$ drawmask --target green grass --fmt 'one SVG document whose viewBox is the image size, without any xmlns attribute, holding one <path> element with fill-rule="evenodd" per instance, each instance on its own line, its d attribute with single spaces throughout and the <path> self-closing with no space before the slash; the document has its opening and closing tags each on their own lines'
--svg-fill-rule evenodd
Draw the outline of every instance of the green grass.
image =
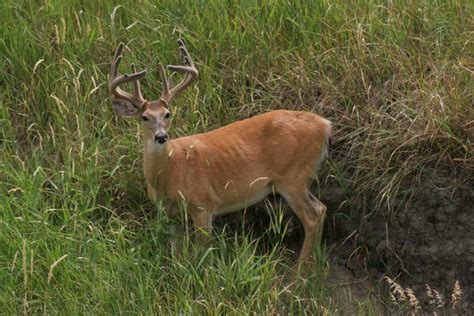
<svg viewBox="0 0 474 316">
<path fill-rule="evenodd" d="M 173 103 L 173 137 L 210 130 L 239 119 L 276 108 L 303 109 L 320 113 L 335 123 L 335 153 L 329 167 L 320 175 L 320 187 L 333 178 L 344 191 L 344 210 L 356 225 L 364 215 L 374 211 L 366 205 L 389 206 L 395 212 L 394 201 L 410 197 L 425 180 L 448 187 L 465 185 L 474 169 L 472 157 L 473 83 L 473 5 L 466 1 L 403 1 L 380 5 L 374 1 L 298 2 L 269 1 L 266 5 L 256 1 L 201 1 L 185 2 L 121 1 L 119 5 L 109 1 L 5 1 L 0 4 L 0 302 L 3 313 L 100 314 L 123 313 L 237 313 L 335 313 L 339 308 L 332 303 L 330 288 L 324 283 L 329 264 L 324 250 L 305 278 L 296 277 L 279 241 L 263 253 L 254 238 L 240 232 L 215 232 L 210 248 L 197 246 L 193 240 L 175 235 L 161 209 L 147 200 L 141 164 L 142 143 L 139 121 L 118 119 L 112 111 L 106 81 L 113 53 L 120 40 L 129 46 L 122 69 L 133 63 L 150 71 L 142 84 L 145 98 L 157 98 L 161 92 L 157 64 L 177 63 L 177 38 L 183 36 L 201 74 L 195 85 Z M 449 183 L 451 173 L 464 174 L 464 182 Z"/>
</svg>

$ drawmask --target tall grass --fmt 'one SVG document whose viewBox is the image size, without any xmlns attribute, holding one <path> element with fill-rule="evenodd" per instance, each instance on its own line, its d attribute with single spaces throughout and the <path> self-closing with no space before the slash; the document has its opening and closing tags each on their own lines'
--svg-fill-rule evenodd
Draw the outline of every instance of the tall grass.
<svg viewBox="0 0 474 316">
<path fill-rule="evenodd" d="M 337 309 L 324 282 L 327 266 L 324 250 L 306 278 L 290 277 L 291 266 L 278 243 L 262 254 L 256 241 L 242 233 L 217 232 L 209 249 L 174 234 L 160 208 L 147 201 L 141 167 L 142 140 L 138 121 L 117 119 L 112 111 L 106 82 L 113 51 L 120 40 L 129 46 L 123 68 L 133 63 L 150 71 L 142 84 L 146 98 L 155 98 L 161 93 L 157 64 L 177 63 L 176 39 L 183 36 L 201 74 L 197 83 L 174 103 L 173 137 L 206 131 L 233 121 L 276 108 L 303 109 L 318 112 L 335 122 L 336 149 L 330 172 L 345 192 L 351 214 L 364 215 L 366 201 L 389 203 L 423 180 L 424 172 L 434 170 L 440 176 L 429 179 L 448 185 L 462 185 L 472 172 L 473 90 L 473 5 L 466 1 L 404 1 L 379 4 L 374 1 L 351 2 L 341 1 L 290 2 L 164 1 L 7 1 L 0 3 L 1 36 L 0 41 L 0 305 L 4 313 L 177 313 L 287 313 L 335 313 Z M 467 175 L 455 184 L 446 183 L 452 172 Z"/>
</svg>

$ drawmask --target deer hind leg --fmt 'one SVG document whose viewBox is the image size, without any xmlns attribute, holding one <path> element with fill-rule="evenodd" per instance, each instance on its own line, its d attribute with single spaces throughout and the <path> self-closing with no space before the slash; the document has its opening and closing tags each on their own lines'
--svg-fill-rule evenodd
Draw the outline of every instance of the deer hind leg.
<svg viewBox="0 0 474 316">
<path fill-rule="evenodd" d="M 302 223 L 304 228 L 305 236 L 303 244 L 298 261 L 300 263 L 306 261 L 310 256 L 312 252 L 315 239 L 318 244 L 321 242 L 321 236 L 325 218 L 326 216 L 326 206 L 320 202 L 317 198 L 312 195 L 306 187 L 302 188 L 293 189 L 294 187 L 290 189 L 284 188 L 277 188 L 277 190 L 285 199 Z"/>
<path fill-rule="evenodd" d="M 320 245 L 322 240 L 322 236 L 324 225 L 326 218 L 326 213 L 327 207 L 315 197 L 312 193 L 308 191 L 308 196 L 311 203 L 315 212 L 317 215 L 317 223 L 315 240 L 317 245 Z"/>
</svg>

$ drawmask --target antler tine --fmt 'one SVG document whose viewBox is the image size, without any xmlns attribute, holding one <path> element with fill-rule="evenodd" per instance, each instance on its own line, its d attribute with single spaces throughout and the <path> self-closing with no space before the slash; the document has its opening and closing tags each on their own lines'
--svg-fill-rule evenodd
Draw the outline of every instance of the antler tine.
<svg viewBox="0 0 474 316">
<path fill-rule="evenodd" d="M 180 53 L 189 64 L 189 65 L 193 66 L 194 65 L 191 57 L 186 47 L 185 46 L 184 42 L 181 38 L 179 41 L 178 39 L 178 44 L 180 49 Z"/>
<path fill-rule="evenodd" d="M 120 42 L 116 50 L 113 61 L 111 67 L 111 71 L 109 77 L 116 77 L 118 72 L 118 66 L 120 63 L 122 56 L 121 57 L 124 47 L 124 43 L 122 42 Z"/>
<path fill-rule="evenodd" d="M 158 66 L 160 74 L 160 79 L 162 83 L 163 89 L 162 93 L 162 97 L 165 97 L 169 95 L 169 83 L 166 75 L 165 70 L 162 64 L 160 63 Z"/>
<path fill-rule="evenodd" d="M 145 101 L 142 94 L 139 80 L 138 79 L 133 81 L 134 89 L 134 97 L 139 100 L 142 104 Z M 135 65 L 135 64 L 131 64 L 132 69 L 133 73 L 137 74 L 137 71 Z M 141 73 L 139 72 L 138 72 L 139 75 Z M 146 75 L 146 70 L 145 73 Z"/>
<path fill-rule="evenodd" d="M 185 72 L 190 71 L 196 73 L 196 75 L 198 74 L 197 70 L 194 65 L 193 61 L 189 53 L 186 48 L 183 40 L 179 38 L 178 42 L 180 53 L 184 60 L 186 65 L 190 66 L 191 67 L 181 66 L 169 65 L 168 68 L 169 69 L 173 71 L 180 72 Z"/>
<path fill-rule="evenodd" d="M 167 68 L 172 71 L 180 73 L 185 73 L 186 75 L 184 79 L 176 86 L 171 89 L 166 94 L 164 93 L 162 97 L 166 99 L 168 102 L 188 87 L 191 83 L 198 75 L 198 71 L 195 67 L 191 57 L 185 46 L 183 39 L 179 39 L 178 44 L 181 56 L 184 57 L 185 62 L 185 66 L 179 65 L 181 66 L 175 65 L 168 65 Z"/>
<path fill-rule="evenodd" d="M 136 107 L 140 108 L 146 100 L 143 97 L 140 88 L 139 79 L 143 78 L 146 74 L 146 70 L 143 70 L 137 73 L 135 65 L 132 65 L 132 69 L 133 73 L 129 75 L 128 74 L 120 75 L 119 77 L 118 71 L 118 67 L 121 61 L 122 57 L 122 53 L 125 45 L 121 42 L 118 46 L 111 67 L 111 71 L 109 77 L 109 90 L 116 98 L 126 100 L 132 103 Z M 134 86 L 134 90 L 133 94 L 126 92 L 118 86 L 122 84 L 127 82 L 133 82 Z"/>
</svg>

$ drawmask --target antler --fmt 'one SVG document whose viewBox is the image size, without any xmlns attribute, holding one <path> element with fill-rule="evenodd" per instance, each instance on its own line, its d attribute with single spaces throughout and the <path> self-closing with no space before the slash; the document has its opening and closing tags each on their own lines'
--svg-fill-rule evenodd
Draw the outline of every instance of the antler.
<svg viewBox="0 0 474 316">
<path fill-rule="evenodd" d="M 144 103 L 147 102 L 143 97 L 141 92 L 140 87 L 139 79 L 142 79 L 146 74 L 146 70 L 144 70 L 137 72 L 134 64 L 131 65 L 133 73 L 131 74 L 118 75 L 118 67 L 122 58 L 122 53 L 125 45 L 121 42 L 117 48 L 112 64 L 111 69 L 109 76 L 109 90 L 116 98 L 128 101 L 132 103 L 136 108 L 141 108 Z M 133 82 L 134 89 L 133 94 L 127 93 L 118 86 L 128 82 Z"/>
<path fill-rule="evenodd" d="M 178 44 L 181 55 L 184 59 L 185 66 L 169 65 L 166 67 L 172 71 L 186 74 L 185 78 L 177 85 L 171 89 L 170 88 L 163 66 L 160 64 L 159 66 L 160 76 L 163 86 L 163 90 L 161 98 L 162 99 L 169 103 L 175 96 L 179 94 L 189 86 L 195 79 L 198 75 L 198 71 L 195 67 L 193 61 L 186 48 L 183 40 L 179 38 Z"/>
</svg>

